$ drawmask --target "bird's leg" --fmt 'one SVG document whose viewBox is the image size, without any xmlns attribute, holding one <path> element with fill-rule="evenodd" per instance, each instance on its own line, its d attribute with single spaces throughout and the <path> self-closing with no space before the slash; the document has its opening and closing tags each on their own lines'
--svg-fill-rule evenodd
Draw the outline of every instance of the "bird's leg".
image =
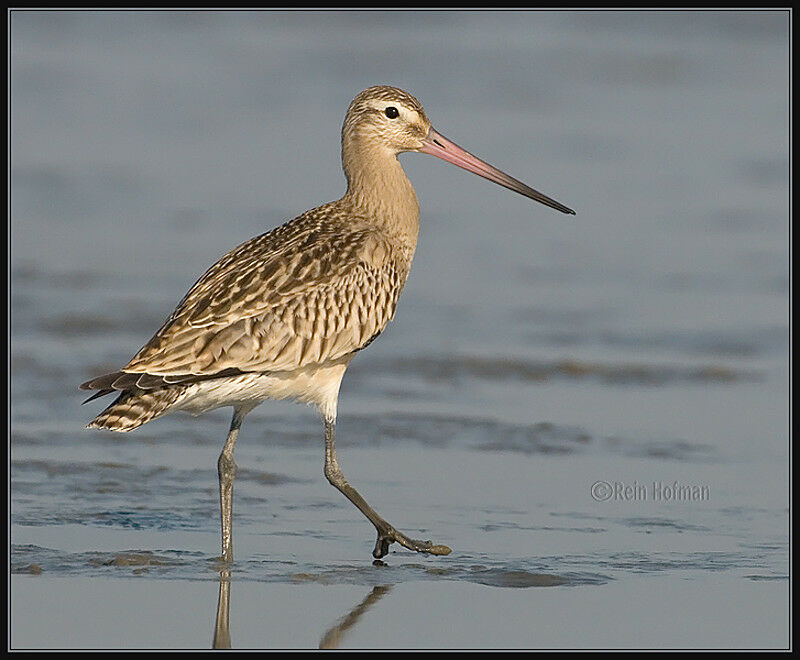
<svg viewBox="0 0 800 660">
<path fill-rule="evenodd" d="M 237 469 L 233 456 L 235 445 L 242 422 L 249 409 L 235 408 L 230 428 L 226 442 L 218 460 L 218 467 L 221 513 L 221 536 L 222 552 L 221 557 L 222 561 L 229 564 L 233 561 L 232 536 L 233 487 Z"/>
<path fill-rule="evenodd" d="M 420 552 L 438 555 L 446 555 L 451 552 L 450 548 L 444 545 L 436 545 L 429 541 L 420 541 L 411 539 L 397 530 L 373 510 L 364 499 L 346 480 L 338 464 L 335 446 L 335 420 L 325 417 L 325 460 L 324 473 L 329 482 L 341 492 L 373 523 L 377 531 L 377 541 L 372 554 L 377 559 L 387 555 L 390 543 L 397 542 L 408 549 Z"/>
</svg>

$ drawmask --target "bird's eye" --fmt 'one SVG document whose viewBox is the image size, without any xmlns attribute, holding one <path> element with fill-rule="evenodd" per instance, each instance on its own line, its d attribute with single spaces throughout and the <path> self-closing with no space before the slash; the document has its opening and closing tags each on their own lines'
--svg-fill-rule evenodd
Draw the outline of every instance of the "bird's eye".
<svg viewBox="0 0 800 660">
<path fill-rule="evenodd" d="M 391 119 L 395 119 L 399 116 L 399 112 L 397 108 L 393 106 L 388 106 L 384 112 L 387 118 Z"/>
</svg>

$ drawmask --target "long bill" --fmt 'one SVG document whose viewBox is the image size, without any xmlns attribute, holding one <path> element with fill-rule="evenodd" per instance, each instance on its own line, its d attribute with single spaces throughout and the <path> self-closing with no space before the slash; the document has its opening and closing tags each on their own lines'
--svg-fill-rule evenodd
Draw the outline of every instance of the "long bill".
<svg viewBox="0 0 800 660">
<path fill-rule="evenodd" d="M 476 157 L 443 136 L 432 128 L 423 141 L 423 146 L 418 152 L 429 154 L 440 158 L 516 192 L 561 212 L 574 215 L 575 211 L 541 193 Z"/>
</svg>

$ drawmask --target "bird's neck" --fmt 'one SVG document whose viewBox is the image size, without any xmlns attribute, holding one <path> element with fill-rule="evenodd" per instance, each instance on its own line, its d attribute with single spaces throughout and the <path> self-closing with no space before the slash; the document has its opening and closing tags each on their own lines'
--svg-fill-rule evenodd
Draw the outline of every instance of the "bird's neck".
<svg viewBox="0 0 800 660">
<path fill-rule="evenodd" d="M 343 152 L 343 162 L 348 185 L 347 191 L 343 199 L 366 213 L 376 226 L 407 243 L 413 249 L 416 244 L 419 226 L 419 204 L 414 190 L 395 154 L 389 151 L 361 149 L 351 144 L 351 148 Z"/>
</svg>

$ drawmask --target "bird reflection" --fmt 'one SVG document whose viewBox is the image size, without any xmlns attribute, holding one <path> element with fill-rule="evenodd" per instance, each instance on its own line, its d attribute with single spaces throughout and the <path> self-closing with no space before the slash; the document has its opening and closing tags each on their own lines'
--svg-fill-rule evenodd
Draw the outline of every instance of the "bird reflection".
<svg viewBox="0 0 800 660">
<path fill-rule="evenodd" d="M 220 571 L 220 578 L 219 595 L 213 644 L 212 648 L 217 649 L 231 649 L 231 641 L 229 625 L 230 611 L 230 572 L 228 569 Z"/>
<path fill-rule="evenodd" d="M 391 585 L 378 585 L 373 588 L 368 595 L 324 634 L 319 643 L 319 649 L 337 649 L 345 633 L 355 625 L 364 613 L 368 610 L 387 593 L 392 589 Z M 212 649 L 232 649 L 230 631 L 230 602 L 231 574 L 229 569 L 220 570 L 219 594 Z"/>
<path fill-rule="evenodd" d="M 369 594 L 346 615 L 340 619 L 337 623 L 326 632 L 320 641 L 319 646 L 320 649 L 337 649 L 345 633 L 356 624 L 360 617 L 387 593 L 391 590 L 391 585 L 378 585 L 373 588 Z"/>
</svg>

